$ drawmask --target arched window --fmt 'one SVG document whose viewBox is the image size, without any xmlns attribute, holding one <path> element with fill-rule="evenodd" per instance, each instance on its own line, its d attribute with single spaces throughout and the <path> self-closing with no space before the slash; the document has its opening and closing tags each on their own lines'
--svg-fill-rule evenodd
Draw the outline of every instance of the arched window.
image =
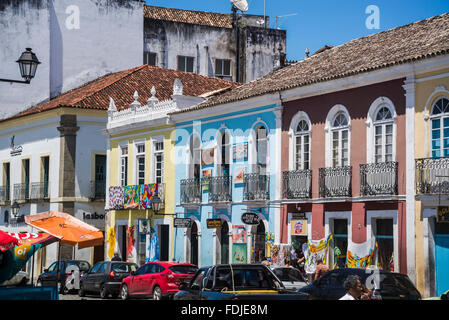
<svg viewBox="0 0 449 320">
<path fill-rule="evenodd" d="M 256 133 L 256 156 L 257 154 L 256 161 L 257 165 L 256 166 L 256 173 L 263 175 L 266 174 L 267 159 L 268 153 L 267 155 L 268 143 L 267 130 L 264 126 L 260 125 L 255 129 Z"/>
<path fill-rule="evenodd" d="M 220 155 L 218 169 L 218 175 L 221 176 L 230 175 L 230 160 L 231 148 L 229 135 L 225 132 L 227 131 L 222 131 L 218 145 L 219 155 Z"/>
<path fill-rule="evenodd" d="M 198 179 L 200 178 L 201 162 L 201 143 L 198 137 L 194 135 L 190 141 L 190 149 L 191 161 L 189 170 L 190 178 L 194 178 Z"/>
<path fill-rule="evenodd" d="M 309 123 L 303 119 L 299 121 L 295 131 L 295 170 L 305 170 L 310 168 L 310 128 Z"/>
<path fill-rule="evenodd" d="M 432 142 L 431 146 L 432 150 L 432 157 L 449 157 L 449 99 L 446 97 L 442 97 L 437 99 L 433 105 L 431 113 L 431 138 Z"/>
<path fill-rule="evenodd" d="M 344 112 L 338 112 L 334 118 L 332 122 L 331 132 L 332 140 L 332 167 L 349 166 L 349 120 Z"/>
<path fill-rule="evenodd" d="M 374 159 L 375 163 L 388 162 L 393 161 L 393 126 L 394 122 L 392 113 L 389 108 L 385 105 L 381 105 L 378 109 L 374 119 Z"/>
</svg>

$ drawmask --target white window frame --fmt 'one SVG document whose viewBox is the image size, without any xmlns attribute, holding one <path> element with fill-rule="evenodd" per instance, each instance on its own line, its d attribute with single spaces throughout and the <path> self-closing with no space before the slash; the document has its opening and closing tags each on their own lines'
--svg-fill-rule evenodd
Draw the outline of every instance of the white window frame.
<svg viewBox="0 0 449 320">
<path fill-rule="evenodd" d="M 308 132 L 300 133 L 301 136 L 308 135 L 309 137 L 309 147 L 308 151 L 309 155 L 309 168 L 310 170 L 312 161 L 311 144 L 312 134 L 311 127 L 311 123 L 310 119 L 306 113 L 300 110 L 292 119 L 290 124 L 289 133 L 290 144 L 289 153 L 289 167 L 290 171 L 298 170 L 297 169 L 296 156 L 297 152 L 296 147 L 296 139 L 298 136 L 297 128 L 299 124 L 303 120 L 307 122 L 309 128 Z M 304 156 L 302 156 L 302 162 L 301 167 L 304 168 Z"/>
<path fill-rule="evenodd" d="M 195 57 L 191 56 L 179 55 L 177 57 L 177 64 L 176 68 L 178 72 L 179 71 L 190 73 L 194 73 L 195 71 Z M 187 61 L 190 57 L 193 60 L 192 65 L 192 71 L 188 71 L 187 68 Z M 184 58 L 184 70 L 180 70 L 179 67 L 179 60 L 180 58 Z"/>
<path fill-rule="evenodd" d="M 134 145 L 135 155 L 134 160 L 135 158 L 135 167 L 134 165 L 135 171 L 135 183 L 136 185 L 145 184 L 146 178 L 146 155 L 145 151 L 146 149 L 145 140 L 141 141 L 141 140 L 137 141 L 134 141 Z M 143 158 L 144 167 L 143 174 L 143 179 L 144 179 L 143 183 L 140 183 L 139 178 L 139 170 L 140 172 L 139 163 L 139 158 Z M 143 152 L 139 152 L 139 147 L 140 147 L 143 146 L 144 148 Z"/>
<path fill-rule="evenodd" d="M 326 155 L 325 162 L 326 167 L 333 167 L 333 132 L 339 132 L 339 150 L 341 150 L 341 131 L 348 130 L 348 162 L 347 166 L 351 166 L 351 119 L 348 112 L 346 107 L 342 105 L 338 104 L 332 107 L 328 113 L 324 130 L 325 130 L 326 141 L 325 142 Z M 338 128 L 333 127 L 333 123 L 336 117 L 340 112 L 344 113 L 349 123 L 345 126 L 337 127 Z M 339 164 L 341 164 L 341 153 L 339 156 Z"/>
<path fill-rule="evenodd" d="M 156 157 L 158 154 L 162 154 L 161 182 L 159 183 L 164 183 L 165 179 L 164 174 L 165 176 L 165 145 L 164 136 L 158 136 L 156 137 L 152 137 L 151 142 L 151 164 L 152 162 L 151 179 L 152 183 L 157 183 L 157 174 L 156 176 L 157 166 Z M 163 144 L 163 148 L 160 152 L 160 150 L 156 150 L 156 146 L 159 142 Z"/>
<path fill-rule="evenodd" d="M 350 164 L 349 152 L 350 148 L 349 139 L 349 133 L 350 131 L 349 126 L 349 121 L 347 115 L 343 112 L 338 112 L 335 116 L 332 122 L 333 122 L 335 121 L 338 116 L 343 115 L 348 122 L 348 124 L 341 126 L 335 127 L 332 123 L 331 132 L 331 154 L 332 152 L 331 167 L 337 168 L 335 167 L 349 166 Z M 347 131 L 347 153 L 348 155 L 347 164 L 343 164 L 343 133 Z M 336 134 L 338 135 L 337 158 L 337 162 L 338 163 L 334 164 L 334 135 Z"/>
<path fill-rule="evenodd" d="M 123 142 L 125 143 L 120 143 L 118 146 L 118 159 L 119 163 L 118 170 L 118 180 L 119 186 L 126 186 L 129 182 L 129 169 L 128 171 L 129 165 L 129 143 L 127 142 Z M 126 180 L 127 180 L 125 184 L 124 183 L 122 175 L 123 171 L 123 169 L 122 171 L 123 165 L 122 160 L 126 157 L 127 161 L 125 169 L 126 175 Z M 127 147 L 127 152 L 125 156 L 123 154 L 123 148 Z"/>
<path fill-rule="evenodd" d="M 395 107 L 392 101 L 388 97 L 382 96 L 376 99 L 371 105 L 368 112 L 367 117 L 366 124 L 367 128 L 366 147 L 366 159 L 367 163 L 375 163 L 375 135 L 376 137 L 375 128 L 378 124 L 383 126 L 382 150 L 382 160 L 385 161 L 385 138 L 384 131 L 385 125 L 389 124 L 393 125 L 392 157 L 392 161 L 396 161 L 396 152 L 397 130 L 397 116 Z M 379 111 L 383 107 L 387 107 L 392 115 L 392 120 L 380 121 L 380 122 L 375 120 L 377 115 Z"/>
<path fill-rule="evenodd" d="M 227 127 L 223 126 L 217 131 L 215 140 L 216 142 L 215 152 L 214 171 L 217 176 L 223 176 L 222 163 L 222 149 L 223 145 L 221 141 L 223 132 L 227 135 L 228 139 L 228 143 L 225 145 L 228 149 L 227 160 L 229 167 L 229 176 L 233 175 L 232 174 L 232 162 L 233 164 L 232 155 L 232 145 L 233 147 L 232 137 L 231 133 Z"/>
<path fill-rule="evenodd" d="M 214 72 L 215 76 L 222 77 L 231 77 L 232 75 L 232 60 L 230 59 L 225 59 L 217 58 L 215 59 Z M 225 61 L 229 61 L 229 74 L 225 74 L 224 71 L 224 63 Z M 217 67 L 217 61 L 221 61 L 222 63 L 222 67 L 220 71 L 221 72 L 218 72 Z"/>
<path fill-rule="evenodd" d="M 440 135 L 440 146 L 439 150 L 440 152 L 440 156 L 436 156 L 439 157 L 444 158 L 448 158 L 448 156 L 444 156 L 443 151 L 445 149 L 449 149 L 447 148 L 443 148 L 444 136 L 444 123 L 443 119 L 445 118 L 449 118 L 449 112 L 444 113 L 440 113 L 436 115 L 432 115 L 433 110 L 435 107 L 436 102 L 440 101 L 439 100 L 444 98 L 449 100 L 449 96 L 442 95 L 434 99 L 431 105 L 429 115 L 429 120 L 430 144 L 429 143 L 430 149 L 430 157 L 434 158 L 433 153 L 433 137 L 432 133 L 433 129 L 433 121 L 435 120 L 439 120 L 440 122 L 440 129 L 439 127 Z"/>
</svg>

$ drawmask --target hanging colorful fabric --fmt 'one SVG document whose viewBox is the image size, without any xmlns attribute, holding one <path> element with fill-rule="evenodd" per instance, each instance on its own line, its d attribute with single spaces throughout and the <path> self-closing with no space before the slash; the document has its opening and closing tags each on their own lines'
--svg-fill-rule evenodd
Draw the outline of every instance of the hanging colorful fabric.
<svg viewBox="0 0 449 320">
<path fill-rule="evenodd" d="M 136 257 L 135 238 L 135 226 L 129 226 L 127 229 L 126 237 L 127 247 L 126 254 L 127 258 L 126 261 L 136 263 Z"/>
<path fill-rule="evenodd" d="M 349 268 L 366 268 L 373 264 L 374 251 L 376 242 L 374 237 L 372 239 L 360 244 L 354 243 L 348 239 L 347 257 L 346 266 Z"/>
<path fill-rule="evenodd" d="M 328 237 L 318 240 L 308 240 L 307 252 L 304 253 L 306 257 L 305 265 L 305 269 L 306 273 L 311 274 L 315 273 L 318 259 L 322 259 L 323 263 L 326 264 L 327 253 L 330 241 L 332 238 L 332 233 Z"/>
<path fill-rule="evenodd" d="M 152 204 L 151 202 L 153 198 L 157 195 L 158 195 L 158 189 L 159 185 L 157 184 L 146 184 L 141 186 L 142 190 L 141 195 L 141 201 L 140 203 L 142 208 L 146 209 L 150 209 L 152 208 Z"/>
<path fill-rule="evenodd" d="M 124 187 L 122 186 L 111 186 L 109 189 L 109 209 L 114 210 L 120 210 L 124 208 Z"/>
<path fill-rule="evenodd" d="M 139 185 L 130 185 L 124 187 L 124 208 L 127 209 L 135 209 L 139 207 L 140 201 L 140 196 L 141 186 Z"/>
</svg>

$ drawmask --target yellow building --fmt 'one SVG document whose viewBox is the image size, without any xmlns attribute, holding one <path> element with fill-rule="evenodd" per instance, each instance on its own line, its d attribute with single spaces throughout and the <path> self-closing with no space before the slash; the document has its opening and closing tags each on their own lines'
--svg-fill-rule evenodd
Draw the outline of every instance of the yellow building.
<svg viewBox="0 0 449 320">
<path fill-rule="evenodd" d="M 449 58 L 444 56 L 433 58 L 428 60 L 427 72 L 416 74 L 414 81 L 414 102 L 415 109 L 414 130 L 415 144 L 414 148 L 415 160 L 415 184 L 416 188 L 415 203 L 415 214 L 416 286 L 425 297 L 439 295 L 449 289 L 449 223 L 443 221 L 448 215 L 438 215 L 438 207 L 446 210 L 449 206 Z"/>
<path fill-rule="evenodd" d="M 205 100 L 207 95 L 236 86 L 232 82 L 171 70 L 148 66 L 143 66 L 138 73 L 132 74 L 126 84 L 127 88 L 134 87 L 134 95 L 127 97 L 120 96 L 120 104 L 111 98 L 109 106 L 107 128 L 103 131 L 108 137 L 107 153 L 106 200 L 106 209 L 108 213 L 106 218 L 105 251 L 105 259 L 110 261 L 116 252 L 124 260 L 141 265 L 150 260 L 170 261 L 174 258 L 175 234 L 174 221 L 176 210 L 174 167 L 174 124 L 170 118 L 170 113 L 195 105 Z M 161 203 L 160 209 L 155 206 L 155 199 L 159 199 Z"/>
</svg>

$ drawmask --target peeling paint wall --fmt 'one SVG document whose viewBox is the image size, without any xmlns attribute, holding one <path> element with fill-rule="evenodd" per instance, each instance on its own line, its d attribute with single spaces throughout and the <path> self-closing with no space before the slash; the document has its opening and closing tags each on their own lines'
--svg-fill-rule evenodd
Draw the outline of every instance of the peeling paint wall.
<svg viewBox="0 0 449 320">
<path fill-rule="evenodd" d="M 0 82 L 0 118 L 5 118 L 39 103 L 108 73 L 134 67 L 142 64 L 143 40 L 143 3 L 139 1 L 108 0 L 2 0 L 0 7 L 0 44 L 0 60 L 1 78 L 21 80 L 18 66 L 15 62 L 26 47 L 31 47 L 41 62 L 37 70 L 36 76 L 29 85 Z"/>
</svg>

